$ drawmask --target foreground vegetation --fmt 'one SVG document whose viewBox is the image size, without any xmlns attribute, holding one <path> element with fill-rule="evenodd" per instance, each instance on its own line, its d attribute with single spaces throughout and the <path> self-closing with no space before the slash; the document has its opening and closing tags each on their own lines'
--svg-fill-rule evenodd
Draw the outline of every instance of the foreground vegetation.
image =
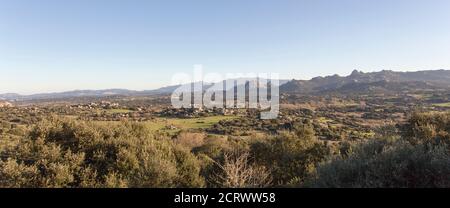
<svg viewBox="0 0 450 208">
<path fill-rule="evenodd" d="M 212 120 L 217 123 L 220 119 L 205 120 L 207 124 L 186 122 L 198 128 L 181 128 L 172 134 L 155 130 L 150 121 L 144 122 L 123 121 L 119 122 L 107 122 L 89 121 L 59 116 L 46 117 L 34 124 L 13 126 L 3 122 L 0 134 L 1 138 L 0 187 L 7 187 L 450 187 L 450 113 L 412 113 L 406 122 L 393 126 L 387 126 L 379 131 L 374 138 L 334 142 L 320 139 L 313 119 L 299 119 L 287 128 L 252 132 L 247 135 L 228 135 L 207 133 L 212 125 Z M 180 125 L 187 125 L 181 121 L 178 121 Z"/>
</svg>

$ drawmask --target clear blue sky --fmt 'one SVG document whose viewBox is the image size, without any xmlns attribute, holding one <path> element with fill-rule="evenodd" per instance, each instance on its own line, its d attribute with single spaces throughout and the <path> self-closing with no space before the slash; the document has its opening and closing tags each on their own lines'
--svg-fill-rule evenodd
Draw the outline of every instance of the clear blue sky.
<svg viewBox="0 0 450 208">
<path fill-rule="evenodd" d="M 450 69 L 450 1 L 446 0 L 279 0 L 141 0 L 0 0 L 0 93 L 11 92 L 25 93 L 49 92 L 79 89 L 103 89 L 108 88 L 151 89 L 170 84 L 171 76 L 176 72 L 192 73 L 193 64 L 203 64 L 206 72 L 279 72 L 282 78 L 305 79 L 320 75 L 347 75 L 354 69 L 366 71 L 376 71 L 384 69 L 407 70 Z"/>
</svg>

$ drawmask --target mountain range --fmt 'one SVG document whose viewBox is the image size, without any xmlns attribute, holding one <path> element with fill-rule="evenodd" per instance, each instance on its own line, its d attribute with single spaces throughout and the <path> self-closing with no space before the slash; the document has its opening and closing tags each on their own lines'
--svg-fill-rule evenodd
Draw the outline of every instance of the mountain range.
<svg viewBox="0 0 450 208">
<path fill-rule="evenodd" d="M 432 89 L 450 89 L 450 70 L 434 70 L 410 72 L 398 72 L 387 70 L 376 72 L 365 73 L 360 71 L 355 70 L 348 76 L 341 76 L 337 75 L 322 77 L 316 77 L 310 80 L 292 80 L 280 87 L 280 92 L 289 93 L 326 93 L 330 92 L 347 93 L 368 93 L 393 91 L 395 92 L 407 90 Z"/>
<path fill-rule="evenodd" d="M 323 77 L 316 77 L 309 80 L 279 80 L 280 90 L 281 93 L 328 93 L 332 92 L 339 93 L 367 93 L 378 92 L 401 91 L 411 89 L 450 89 L 450 70 L 433 70 L 410 72 L 399 72 L 387 70 L 366 73 L 355 70 L 348 76 L 343 76 L 335 75 Z M 80 97 L 89 97 L 120 96 L 131 96 L 148 95 L 169 94 L 181 86 L 189 90 L 192 83 L 184 85 L 174 85 L 152 90 L 137 91 L 133 90 L 121 89 L 91 90 L 79 90 L 55 93 L 45 93 L 29 95 L 23 95 L 12 93 L 0 94 L 0 100 L 16 101 L 19 100 L 53 99 Z M 210 83 L 203 83 L 204 89 L 210 88 L 214 85 Z M 254 78 L 242 78 L 243 80 L 256 81 Z"/>
</svg>

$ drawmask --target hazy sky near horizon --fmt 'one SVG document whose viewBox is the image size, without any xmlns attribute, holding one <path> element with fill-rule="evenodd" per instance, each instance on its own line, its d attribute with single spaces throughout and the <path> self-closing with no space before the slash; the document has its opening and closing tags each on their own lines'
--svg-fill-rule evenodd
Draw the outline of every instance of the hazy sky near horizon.
<svg viewBox="0 0 450 208">
<path fill-rule="evenodd" d="M 450 1 L 445 0 L 250 0 L 40 0 L 0 0 L 0 93 L 15 92 L 24 94 L 82 89 L 126 88 L 139 90 L 152 89 L 170 84 L 171 76 L 177 72 L 193 73 L 193 64 L 202 64 L 206 72 L 278 72 L 283 79 L 308 79 L 315 76 L 338 74 L 347 75 L 354 69 L 365 71 L 392 70 L 404 71 L 409 70 L 450 69 Z"/>
</svg>

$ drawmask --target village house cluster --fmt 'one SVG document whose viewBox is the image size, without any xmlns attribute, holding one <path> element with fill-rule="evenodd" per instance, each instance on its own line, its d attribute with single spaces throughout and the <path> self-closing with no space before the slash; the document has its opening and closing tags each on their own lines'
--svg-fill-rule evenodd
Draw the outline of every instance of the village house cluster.
<svg viewBox="0 0 450 208">
<path fill-rule="evenodd" d="M 70 107 L 71 109 L 75 108 L 82 109 L 93 109 L 97 108 L 108 109 L 113 109 L 118 108 L 121 106 L 117 103 L 106 101 L 102 101 L 100 102 L 92 102 L 88 104 L 81 104 L 71 105 Z"/>
<path fill-rule="evenodd" d="M 5 101 L 0 101 L 0 108 L 9 107 L 13 107 L 13 104 L 10 103 Z"/>
</svg>

